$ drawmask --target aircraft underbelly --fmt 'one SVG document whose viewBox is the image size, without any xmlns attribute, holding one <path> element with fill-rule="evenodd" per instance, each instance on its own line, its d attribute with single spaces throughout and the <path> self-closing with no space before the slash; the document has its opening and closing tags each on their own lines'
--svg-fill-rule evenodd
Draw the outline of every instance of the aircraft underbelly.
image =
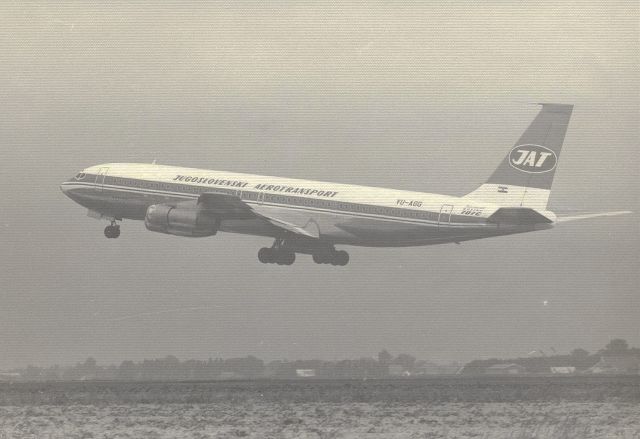
<svg viewBox="0 0 640 439">
<path fill-rule="evenodd" d="M 353 218 L 349 220 L 336 223 L 334 227 L 345 232 L 347 236 L 340 234 L 334 238 L 337 243 L 342 243 L 363 246 L 416 246 L 449 242 L 457 240 L 472 239 L 472 236 L 478 236 L 480 232 L 478 229 L 470 230 L 461 230 L 435 224 L 413 224 L 380 219 Z"/>
<path fill-rule="evenodd" d="M 335 244 L 382 247 L 426 245 L 480 238 L 487 232 L 483 229 L 473 228 L 462 229 L 436 224 L 421 224 L 397 221 L 381 218 L 369 218 L 356 215 L 340 214 L 329 212 L 311 212 L 279 207 L 273 207 L 262 212 L 303 227 L 311 221 L 316 224 L 320 232 L 320 238 Z M 272 236 L 274 229 L 260 219 L 254 220 L 234 220 L 222 221 L 221 230 L 228 232 Z"/>
</svg>

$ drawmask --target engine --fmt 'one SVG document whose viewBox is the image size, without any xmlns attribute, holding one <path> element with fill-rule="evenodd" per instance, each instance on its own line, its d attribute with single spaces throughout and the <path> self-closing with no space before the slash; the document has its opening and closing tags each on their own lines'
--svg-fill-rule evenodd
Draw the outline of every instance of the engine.
<svg viewBox="0 0 640 439">
<path fill-rule="evenodd" d="M 183 203 L 176 206 L 162 204 L 152 205 L 148 207 L 145 217 L 145 225 L 148 230 L 158 232 L 174 235 L 192 237 L 202 237 L 215 235 L 219 229 L 220 220 L 204 210 L 198 205 L 194 203 Z"/>
</svg>

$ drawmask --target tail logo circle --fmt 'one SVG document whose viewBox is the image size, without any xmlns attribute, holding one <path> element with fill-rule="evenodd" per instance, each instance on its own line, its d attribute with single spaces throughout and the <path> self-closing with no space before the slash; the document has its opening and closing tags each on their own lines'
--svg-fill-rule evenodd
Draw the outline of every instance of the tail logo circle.
<svg viewBox="0 0 640 439">
<path fill-rule="evenodd" d="M 516 145 L 509 153 L 509 164 L 514 168 L 520 171 L 528 173 L 543 173 L 551 171 L 556 168 L 557 160 L 557 156 L 554 151 L 542 145 L 530 144 Z"/>
</svg>

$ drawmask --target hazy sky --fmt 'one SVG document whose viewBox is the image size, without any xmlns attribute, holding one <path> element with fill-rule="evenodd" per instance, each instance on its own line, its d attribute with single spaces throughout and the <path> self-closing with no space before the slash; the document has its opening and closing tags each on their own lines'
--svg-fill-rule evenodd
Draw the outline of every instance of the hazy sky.
<svg viewBox="0 0 640 439">
<path fill-rule="evenodd" d="M 450 245 L 396 249 L 347 248 L 352 258 L 349 267 L 319 266 L 303 255 L 289 268 L 258 263 L 256 253 L 269 239 L 226 234 L 204 239 L 184 239 L 146 231 L 142 222 L 124 222 L 119 240 L 104 239 L 104 223 L 86 217 L 85 210 L 61 194 L 58 184 L 89 165 L 107 162 L 149 162 L 370 185 L 461 195 L 472 190 L 487 178 L 539 110 L 527 102 L 555 102 L 576 104 L 550 198 L 554 210 L 640 210 L 638 169 L 640 104 L 638 2 L 551 2 L 310 3 L 155 3 L 3 2 L 0 8 L 0 143 L 2 152 L 0 230 L 0 368 L 72 363 L 93 355 L 100 364 L 173 355 L 183 358 L 256 355 L 265 359 L 371 357 L 384 348 L 438 361 L 525 355 L 535 349 L 566 351 L 579 346 L 592 351 L 618 336 L 640 346 L 640 234 L 638 214 L 564 224 L 550 231 Z"/>
</svg>

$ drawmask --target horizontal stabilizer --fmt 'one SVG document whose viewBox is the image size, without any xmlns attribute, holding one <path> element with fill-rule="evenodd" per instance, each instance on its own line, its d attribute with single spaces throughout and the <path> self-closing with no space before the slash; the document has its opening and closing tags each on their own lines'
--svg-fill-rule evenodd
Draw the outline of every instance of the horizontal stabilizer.
<svg viewBox="0 0 640 439">
<path fill-rule="evenodd" d="M 570 215 L 564 216 L 558 215 L 556 222 L 560 223 L 561 222 L 565 222 L 592 218 L 606 216 L 615 216 L 633 213 L 630 211 L 610 211 L 612 212 L 588 213 L 576 215 Z"/>
<path fill-rule="evenodd" d="M 488 218 L 487 221 L 493 223 L 515 225 L 525 225 L 547 223 L 551 223 L 554 221 L 531 208 L 511 207 L 504 207 L 499 209 Z"/>
</svg>

